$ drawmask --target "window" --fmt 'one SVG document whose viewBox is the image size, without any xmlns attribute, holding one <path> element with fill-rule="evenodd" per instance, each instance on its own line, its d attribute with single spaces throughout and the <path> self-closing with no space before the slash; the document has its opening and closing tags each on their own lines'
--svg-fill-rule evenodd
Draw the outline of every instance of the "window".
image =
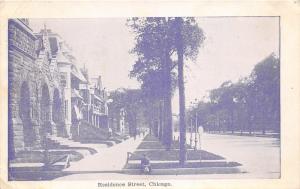
<svg viewBox="0 0 300 189">
<path fill-rule="evenodd" d="M 67 83 L 68 85 L 67 80 L 67 73 L 61 73 L 60 78 L 61 85 L 64 87 L 67 87 Z"/>
<path fill-rule="evenodd" d="M 51 52 L 51 53 L 55 58 L 58 50 L 57 39 L 54 37 L 49 37 L 49 41 Z"/>
<path fill-rule="evenodd" d="M 65 108 L 64 110 L 65 118 L 69 119 L 68 118 L 68 100 L 65 100 Z"/>
</svg>

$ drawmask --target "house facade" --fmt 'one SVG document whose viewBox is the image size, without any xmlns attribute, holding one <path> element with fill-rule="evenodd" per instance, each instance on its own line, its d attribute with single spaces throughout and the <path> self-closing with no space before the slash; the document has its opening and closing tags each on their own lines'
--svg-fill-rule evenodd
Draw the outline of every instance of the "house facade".
<svg viewBox="0 0 300 189">
<path fill-rule="evenodd" d="M 9 96 L 8 103 L 8 111 L 9 159 L 13 158 L 17 152 L 25 150 L 32 150 L 42 148 L 47 135 L 59 137 L 63 137 L 71 139 L 76 139 L 80 138 L 80 127 L 91 126 L 97 128 L 103 128 L 108 130 L 107 113 L 107 96 L 105 91 L 102 86 L 101 76 L 89 80 L 87 70 L 77 69 L 78 62 L 71 49 L 61 36 L 45 27 L 37 33 L 34 33 L 30 27 L 28 19 L 10 19 L 8 25 L 8 92 Z"/>
<path fill-rule="evenodd" d="M 63 109 L 63 102 L 64 92 L 60 80 L 60 74 L 55 60 L 55 56 L 51 53 L 47 32 L 46 30 L 41 31 L 41 35 L 35 35 L 29 26 L 27 19 L 10 19 L 8 25 L 8 85 L 8 91 L 9 97 L 8 101 L 9 139 L 9 156 L 12 157 L 15 152 L 22 150 L 28 150 L 41 147 L 43 138 L 47 133 L 55 135 L 63 135 L 64 126 L 63 122 L 64 118 Z"/>
</svg>

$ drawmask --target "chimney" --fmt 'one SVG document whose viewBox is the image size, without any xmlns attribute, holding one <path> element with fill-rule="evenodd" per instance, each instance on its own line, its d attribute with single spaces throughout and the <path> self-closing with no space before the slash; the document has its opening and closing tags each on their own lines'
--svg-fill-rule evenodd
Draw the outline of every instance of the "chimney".
<svg viewBox="0 0 300 189">
<path fill-rule="evenodd" d="M 102 88 L 102 80 L 100 75 L 98 78 L 98 84 L 100 91 Z"/>
</svg>

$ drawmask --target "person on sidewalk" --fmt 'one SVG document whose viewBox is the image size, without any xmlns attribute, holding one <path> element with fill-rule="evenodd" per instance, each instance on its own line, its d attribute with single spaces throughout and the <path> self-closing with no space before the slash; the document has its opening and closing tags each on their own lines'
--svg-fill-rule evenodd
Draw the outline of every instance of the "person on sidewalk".
<svg viewBox="0 0 300 189">
<path fill-rule="evenodd" d="M 145 155 L 147 154 L 143 154 L 143 158 L 141 160 L 141 172 L 145 174 L 150 174 L 151 172 L 151 168 L 150 159 Z"/>
</svg>

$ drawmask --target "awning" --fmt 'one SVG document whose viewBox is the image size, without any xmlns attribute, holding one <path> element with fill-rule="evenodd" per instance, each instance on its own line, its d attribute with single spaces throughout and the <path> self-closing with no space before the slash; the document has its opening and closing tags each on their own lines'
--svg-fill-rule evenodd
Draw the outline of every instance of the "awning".
<svg viewBox="0 0 300 189">
<path fill-rule="evenodd" d="M 80 92 L 75 89 L 72 89 L 71 93 L 71 97 L 74 98 L 78 98 L 83 99 L 83 97 L 78 93 Z"/>
<path fill-rule="evenodd" d="M 73 76 L 74 76 L 83 82 L 87 82 L 87 81 L 81 72 L 82 71 L 78 71 L 76 67 L 75 68 L 75 64 L 72 68 L 71 72 Z"/>
<path fill-rule="evenodd" d="M 104 100 L 95 94 L 93 94 L 94 98 L 100 101 L 100 102 L 104 102 Z"/>
<path fill-rule="evenodd" d="M 73 106 L 75 113 L 76 119 L 78 120 L 82 119 L 82 114 L 80 112 L 78 107 L 77 106 Z"/>
</svg>

